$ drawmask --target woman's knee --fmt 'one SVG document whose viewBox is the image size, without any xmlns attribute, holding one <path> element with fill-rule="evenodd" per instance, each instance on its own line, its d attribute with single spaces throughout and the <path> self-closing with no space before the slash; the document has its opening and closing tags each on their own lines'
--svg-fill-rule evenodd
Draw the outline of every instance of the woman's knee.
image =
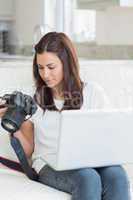
<svg viewBox="0 0 133 200">
<path fill-rule="evenodd" d="M 88 185 L 89 187 L 92 186 L 96 188 L 100 188 L 101 191 L 101 179 L 99 175 L 96 171 L 97 170 L 95 170 L 91 168 L 83 168 L 85 169 L 80 169 L 75 172 L 74 177 L 75 175 L 76 184 L 83 185 Z"/>
<path fill-rule="evenodd" d="M 103 181 L 108 182 L 108 183 L 114 185 L 115 183 L 115 187 L 117 185 L 125 186 L 128 185 L 128 178 L 126 173 L 124 169 L 122 168 L 124 167 L 118 166 L 110 166 L 112 167 L 108 167 L 104 168 L 100 174 L 101 174 L 101 179 L 103 179 Z"/>
</svg>

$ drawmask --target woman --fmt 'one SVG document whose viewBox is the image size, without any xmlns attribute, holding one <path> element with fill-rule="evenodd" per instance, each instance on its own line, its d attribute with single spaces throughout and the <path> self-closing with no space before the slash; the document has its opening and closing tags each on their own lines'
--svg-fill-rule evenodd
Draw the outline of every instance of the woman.
<svg viewBox="0 0 133 200">
<path fill-rule="evenodd" d="M 81 109 L 87 109 L 102 108 L 108 106 L 107 98 L 100 87 L 95 84 L 82 82 L 79 75 L 79 68 L 77 56 L 73 45 L 67 36 L 63 33 L 50 32 L 43 37 L 35 47 L 35 54 L 33 64 L 33 72 L 36 88 L 35 96 L 34 97 L 38 105 L 38 109 L 31 119 L 23 123 L 19 131 L 15 132 L 15 137 L 18 137 L 23 146 L 27 157 L 30 157 L 34 150 L 33 159 L 33 166 L 39 174 L 39 181 L 44 184 L 48 185 L 57 189 L 68 193 L 72 195 L 72 200 L 130 200 L 127 176 L 124 170 L 121 166 L 115 166 L 96 168 L 88 168 L 65 171 L 56 171 L 45 164 L 45 149 L 51 153 L 55 152 L 57 147 L 57 137 L 56 133 L 58 117 L 62 110 Z M 2 116 L 6 110 L 5 108 L 1 110 L 0 115 Z"/>
</svg>

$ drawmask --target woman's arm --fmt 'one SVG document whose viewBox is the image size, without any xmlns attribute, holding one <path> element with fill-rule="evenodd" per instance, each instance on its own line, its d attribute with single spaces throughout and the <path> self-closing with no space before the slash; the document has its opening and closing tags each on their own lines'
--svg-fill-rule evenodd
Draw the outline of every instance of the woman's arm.
<svg viewBox="0 0 133 200">
<path fill-rule="evenodd" d="M 0 100 L 0 118 L 2 118 L 8 108 L 6 106 L 5 108 L 5 104 L 6 102 L 4 100 Z"/>
<path fill-rule="evenodd" d="M 24 150 L 27 157 L 28 158 L 30 158 L 34 150 L 34 127 L 32 122 L 28 120 L 26 121 L 21 125 L 20 130 L 16 131 L 14 134 L 15 137 L 19 139 L 20 142 L 23 147 Z"/>
</svg>

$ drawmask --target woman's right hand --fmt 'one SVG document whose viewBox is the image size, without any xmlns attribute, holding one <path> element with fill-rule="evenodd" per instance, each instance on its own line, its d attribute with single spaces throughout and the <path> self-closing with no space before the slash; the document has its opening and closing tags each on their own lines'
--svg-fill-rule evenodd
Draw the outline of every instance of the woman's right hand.
<svg viewBox="0 0 133 200">
<path fill-rule="evenodd" d="M 5 103 L 7 103 L 3 100 L 1 101 L 0 102 L 0 118 L 2 118 L 5 113 L 7 109 L 7 107 L 5 107 Z"/>
</svg>

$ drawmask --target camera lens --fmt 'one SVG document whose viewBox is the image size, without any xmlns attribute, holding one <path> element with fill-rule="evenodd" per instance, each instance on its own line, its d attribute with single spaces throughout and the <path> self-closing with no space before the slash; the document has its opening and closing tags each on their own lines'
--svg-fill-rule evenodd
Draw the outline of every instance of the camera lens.
<svg viewBox="0 0 133 200">
<path fill-rule="evenodd" d="M 17 107 L 14 108 L 10 107 L 9 107 L 5 114 L 2 118 L 1 123 L 2 127 L 8 131 L 8 132 L 13 133 L 17 131 L 18 130 L 25 119 L 25 113 L 21 108 Z"/>
<path fill-rule="evenodd" d="M 15 132 L 15 131 L 17 128 L 15 124 L 11 121 L 4 119 L 6 120 L 2 120 L 2 124 L 3 128 L 4 128 L 11 133 Z"/>
</svg>

